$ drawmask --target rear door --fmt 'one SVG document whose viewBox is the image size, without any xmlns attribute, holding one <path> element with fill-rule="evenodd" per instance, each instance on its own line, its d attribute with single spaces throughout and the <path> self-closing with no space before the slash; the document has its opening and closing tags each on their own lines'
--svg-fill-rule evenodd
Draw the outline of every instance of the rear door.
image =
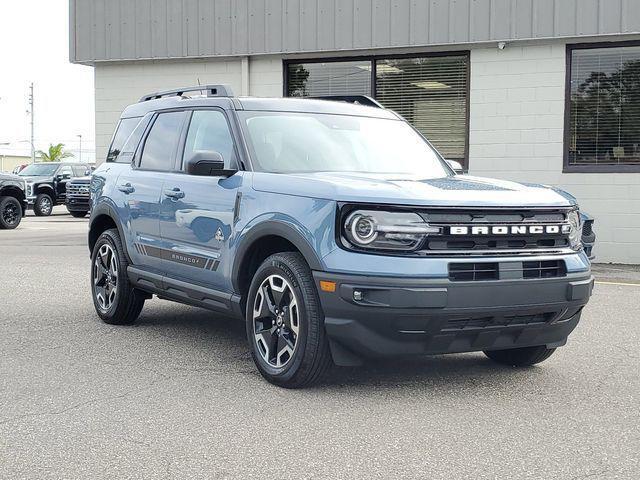
<svg viewBox="0 0 640 480">
<path fill-rule="evenodd" d="M 138 147 L 130 167 L 120 174 L 116 187 L 120 193 L 119 210 L 127 231 L 127 245 L 129 254 L 134 264 L 144 266 L 152 270 L 161 271 L 162 250 L 159 225 L 160 205 L 163 185 L 167 177 L 174 171 L 177 151 L 186 116 L 186 111 L 170 111 L 155 114 L 146 130 L 143 140 Z"/>
<path fill-rule="evenodd" d="M 232 232 L 236 199 L 243 180 L 243 171 L 229 177 L 195 176 L 183 173 L 185 162 L 197 151 L 215 151 L 221 154 L 225 162 L 225 168 L 237 169 L 238 160 L 237 151 L 228 119 L 224 110 L 215 108 L 195 110 L 191 113 L 185 137 L 183 151 L 179 154 L 177 167 L 183 172 L 171 176 L 165 181 L 160 216 L 160 231 L 167 253 L 163 267 L 167 277 L 202 285 L 220 291 L 231 291 L 229 276 L 225 273 L 230 267 L 229 242 Z"/>
</svg>

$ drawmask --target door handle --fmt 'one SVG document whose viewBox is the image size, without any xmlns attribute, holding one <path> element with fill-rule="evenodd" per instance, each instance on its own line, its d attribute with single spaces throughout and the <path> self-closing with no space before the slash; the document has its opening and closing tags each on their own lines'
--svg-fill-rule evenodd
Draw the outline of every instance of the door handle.
<svg viewBox="0 0 640 480">
<path fill-rule="evenodd" d="M 178 188 L 176 187 L 172 189 L 164 191 L 164 195 L 175 200 L 180 199 L 185 197 L 185 193 Z"/>
<path fill-rule="evenodd" d="M 134 192 L 136 190 L 135 189 L 130 183 L 126 183 L 119 186 L 118 185 L 118 190 L 126 194 L 130 194 Z"/>
</svg>

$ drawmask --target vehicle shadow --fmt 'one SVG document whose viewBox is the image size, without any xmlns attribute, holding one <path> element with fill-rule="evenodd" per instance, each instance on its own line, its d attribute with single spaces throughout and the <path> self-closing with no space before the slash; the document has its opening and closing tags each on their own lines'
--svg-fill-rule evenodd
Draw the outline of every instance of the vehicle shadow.
<svg viewBox="0 0 640 480">
<path fill-rule="evenodd" d="M 488 359 L 480 352 L 472 353 L 368 360 L 361 367 L 333 367 L 312 390 L 338 390 L 347 387 L 401 387 L 414 388 L 418 386 L 449 392 L 465 388 L 499 388 L 509 385 L 513 386 L 514 377 L 531 378 L 532 371 L 539 367 L 516 369 L 496 364 Z M 144 335 L 159 336 L 172 339 L 178 351 L 190 350 L 195 358 L 211 357 L 218 363 L 221 372 L 241 368 L 247 372 L 255 372 L 256 379 L 262 381 L 254 366 L 246 341 L 245 324 L 236 319 L 215 314 L 201 309 L 167 303 L 160 309 L 145 309 L 134 328 L 145 329 Z"/>
</svg>

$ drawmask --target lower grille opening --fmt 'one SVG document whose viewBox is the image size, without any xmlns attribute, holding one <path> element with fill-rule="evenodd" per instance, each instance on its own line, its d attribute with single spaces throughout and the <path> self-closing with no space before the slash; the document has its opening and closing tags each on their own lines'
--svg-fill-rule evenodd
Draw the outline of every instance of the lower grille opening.
<svg viewBox="0 0 640 480">
<path fill-rule="evenodd" d="M 545 260 L 543 261 L 529 261 L 523 262 L 523 278 L 527 279 L 548 278 L 561 277 L 566 275 L 566 268 L 564 260 Z"/>
<path fill-rule="evenodd" d="M 499 277 L 499 270 L 498 263 L 453 263 L 449 265 L 449 279 L 453 281 L 467 281 L 490 280 L 497 280 Z"/>
<path fill-rule="evenodd" d="M 540 324 L 544 324 L 550 322 L 557 314 L 555 311 L 548 313 L 543 313 L 524 315 L 491 316 L 466 318 L 454 318 L 447 320 L 442 330 L 445 331 L 456 331 L 468 329 L 478 329 L 496 327 L 518 326 Z"/>
</svg>

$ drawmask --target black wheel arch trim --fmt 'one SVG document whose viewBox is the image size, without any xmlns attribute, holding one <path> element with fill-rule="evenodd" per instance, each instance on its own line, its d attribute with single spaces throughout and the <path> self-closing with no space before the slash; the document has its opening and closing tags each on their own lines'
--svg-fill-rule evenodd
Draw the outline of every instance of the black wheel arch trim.
<svg viewBox="0 0 640 480">
<path fill-rule="evenodd" d="M 287 223 L 279 221 L 266 221 L 250 227 L 250 228 L 243 237 L 235 252 L 232 270 L 232 284 L 235 292 L 240 292 L 240 274 L 247 252 L 254 246 L 256 241 L 268 236 L 276 236 L 284 238 L 295 246 L 300 252 L 312 270 L 322 270 L 322 262 L 312 247 L 302 234 L 297 231 L 293 226 Z"/>
<path fill-rule="evenodd" d="M 122 245 L 124 249 L 124 253 L 130 265 L 132 263 L 129 255 L 123 230 L 121 224 L 118 219 L 118 217 L 113 207 L 105 203 L 101 203 L 94 208 L 91 212 L 91 215 L 89 223 L 89 230 L 87 236 L 87 244 L 91 255 L 92 251 L 91 244 L 91 235 L 97 219 L 102 216 L 106 216 L 110 218 L 116 226 L 119 234 L 122 241 Z"/>
<path fill-rule="evenodd" d="M 50 196 L 55 203 L 57 200 L 54 189 L 51 185 L 44 183 L 46 184 L 35 184 L 33 187 L 33 195 L 37 196 L 38 195 L 42 194 L 46 194 Z"/>
</svg>

